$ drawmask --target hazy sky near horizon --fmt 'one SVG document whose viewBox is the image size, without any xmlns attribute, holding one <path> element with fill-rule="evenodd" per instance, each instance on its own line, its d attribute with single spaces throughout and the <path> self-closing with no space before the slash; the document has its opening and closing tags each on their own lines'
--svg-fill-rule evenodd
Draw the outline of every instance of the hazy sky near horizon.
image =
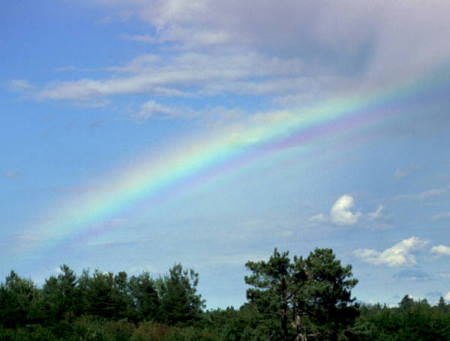
<svg viewBox="0 0 450 341">
<path fill-rule="evenodd" d="M 0 276 L 3 280 L 11 269 L 40 283 L 65 263 L 79 273 L 85 268 L 134 274 L 149 270 L 156 277 L 178 262 L 200 273 L 199 290 L 211 308 L 245 303 L 245 262 L 267 259 L 275 247 L 305 256 L 316 247 L 331 247 L 344 264 L 352 264 L 354 276 L 360 280 L 353 294 L 362 301 L 395 304 L 406 294 L 435 303 L 441 295 L 450 300 L 450 20 L 449 1 L 333 1 L 83 0 L 4 1 L 0 6 L 0 196 Z"/>
</svg>

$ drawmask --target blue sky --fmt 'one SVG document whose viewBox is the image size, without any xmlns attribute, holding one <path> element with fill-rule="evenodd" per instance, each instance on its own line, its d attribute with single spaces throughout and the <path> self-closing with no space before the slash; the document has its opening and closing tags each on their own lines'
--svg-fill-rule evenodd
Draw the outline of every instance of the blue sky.
<svg viewBox="0 0 450 341">
<path fill-rule="evenodd" d="M 440 295 L 450 300 L 450 101 L 449 96 L 450 24 L 447 17 L 450 5 L 444 1 L 411 2 L 309 1 L 302 2 L 177 0 L 51 1 L 8 1 L 0 4 L 0 99 L 1 103 L 0 204 L 0 275 L 3 279 L 11 269 L 40 283 L 64 262 L 78 272 L 85 268 L 134 273 L 149 271 L 157 277 L 177 261 L 200 272 L 199 289 L 210 307 L 240 306 L 245 300 L 245 261 L 266 259 L 275 247 L 305 256 L 316 247 L 331 247 L 344 264 L 352 264 L 355 277 L 360 281 L 353 294 L 362 301 L 395 304 L 406 294 L 435 303 Z M 198 144 L 207 150 L 228 132 L 241 142 L 257 131 L 265 131 L 254 144 L 259 153 L 237 146 L 239 158 L 228 156 L 211 163 L 199 160 L 198 171 L 169 182 L 163 189 L 125 201 L 90 221 L 81 219 L 88 214 L 81 204 L 86 198 L 103 199 L 115 194 L 126 197 L 127 189 L 116 192 L 118 182 L 130 174 L 146 179 L 155 168 L 173 171 L 164 161 L 181 154 L 187 162 Z M 270 126 L 280 123 L 287 127 L 299 117 L 315 121 L 316 109 L 333 98 L 347 103 L 354 97 L 367 104 L 354 111 L 318 124 L 318 129 L 293 129 L 291 143 L 283 143 L 282 136 L 271 138 Z M 385 100 L 405 88 L 410 89 L 397 100 Z"/>
</svg>

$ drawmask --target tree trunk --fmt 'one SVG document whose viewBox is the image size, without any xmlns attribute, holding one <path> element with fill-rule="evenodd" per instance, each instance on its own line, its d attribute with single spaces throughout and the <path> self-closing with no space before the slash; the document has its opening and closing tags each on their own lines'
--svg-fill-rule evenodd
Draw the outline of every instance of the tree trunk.
<svg viewBox="0 0 450 341">
<path fill-rule="evenodd" d="M 281 287 L 282 291 L 283 300 L 282 305 L 282 317 L 281 324 L 283 336 L 283 341 L 288 341 L 288 312 L 289 314 L 288 308 L 287 287 L 286 280 L 282 279 Z"/>
<path fill-rule="evenodd" d="M 307 341 L 307 335 L 302 333 L 302 324 L 301 313 L 297 313 L 299 314 L 296 314 L 293 324 L 294 329 L 295 327 L 296 334 L 295 341 Z"/>
</svg>

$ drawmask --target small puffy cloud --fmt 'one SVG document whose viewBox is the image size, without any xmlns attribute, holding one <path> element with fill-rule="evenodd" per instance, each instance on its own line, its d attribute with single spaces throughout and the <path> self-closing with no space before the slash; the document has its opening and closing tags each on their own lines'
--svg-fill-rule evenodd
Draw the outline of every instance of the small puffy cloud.
<svg viewBox="0 0 450 341">
<path fill-rule="evenodd" d="M 450 247 L 448 246 L 443 245 L 440 245 L 432 247 L 431 252 L 440 255 L 445 255 L 450 256 Z"/>
<path fill-rule="evenodd" d="M 387 225 L 381 221 L 381 226 L 379 220 L 384 218 L 382 212 L 384 210 L 384 206 L 380 204 L 376 210 L 369 213 L 355 212 L 353 209 L 355 205 L 355 199 L 350 195 L 346 194 L 338 198 L 334 204 L 333 204 L 329 214 L 318 213 L 312 216 L 307 220 L 312 223 L 330 223 L 343 226 L 344 225 L 349 226 L 354 225 L 363 219 L 367 226 L 375 226 L 375 228 L 385 228 Z"/>
<path fill-rule="evenodd" d="M 445 300 L 450 300 L 450 292 L 448 292 L 445 297 L 447 299 Z"/>
<path fill-rule="evenodd" d="M 330 214 L 330 218 L 332 222 L 338 225 L 353 225 L 357 222 L 361 215 L 360 211 L 355 213 L 351 211 L 354 206 L 354 198 L 349 195 L 343 195 L 335 202 L 331 209 Z"/>
<path fill-rule="evenodd" d="M 376 211 L 372 212 L 368 214 L 369 219 L 377 219 L 381 214 L 384 208 L 384 206 L 383 205 L 379 205 Z"/>
<path fill-rule="evenodd" d="M 424 247 L 427 242 L 414 236 L 404 240 L 381 252 L 373 249 L 358 249 L 354 251 L 355 255 L 359 257 L 363 261 L 377 265 L 386 265 L 391 267 L 402 266 L 411 266 L 417 264 L 416 259 L 412 252 Z"/>
</svg>

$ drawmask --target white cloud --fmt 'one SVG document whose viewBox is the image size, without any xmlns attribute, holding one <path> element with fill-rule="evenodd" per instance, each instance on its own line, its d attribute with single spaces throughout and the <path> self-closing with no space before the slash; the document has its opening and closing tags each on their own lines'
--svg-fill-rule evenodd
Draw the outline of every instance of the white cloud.
<svg viewBox="0 0 450 341">
<path fill-rule="evenodd" d="M 374 1 L 367 2 L 355 1 L 336 2 L 330 1 L 289 1 L 281 2 L 250 0 L 245 1 L 179 0 L 161 0 L 137 1 L 121 0 L 113 1 L 95 0 L 107 6 L 114 6 L 119 13 L 125 11 L 144 20 L 157 31 L 159 40 L 174 42 L 182 48 L 199 49 L 215 44 L 224 48 L 239 47 L 271 53 L 274 51 L 301 56 L 315 68 L 319 64 L 329 69 L 345 70 L 349 66 L 365 70 L 370 79 L 377 77 L 397 77 L 410 74 L 415 75 L 438 63 L 445 63 L 450 55 L 450 43 L 447 38 L 450 33 L 450 24 L 446 15 L 450 10 L 450 4 L 445 1 L 436 0 L 424 1 L 398 1 L 394 2 Z M 310 58 L 312 54 L 318 58 Z"/>
<path fill-rule="evenodd" d="M 440 245 L 432 247 L 431 252 L 440 255 L 445 255 L 450 256 L 450 247 L 448 246 L 443 245 Z"/>
<path fill-rule="evenodd" d="M 450 292 L 448 292 L 445 297 L 447 299 L 445 300 L 450 300 Z"/>
<path fill-rule="evenodd" d="M 152 54 L 138 56 L 125 66 L 113 66 L 105 69 L 114 72 L 128 73 L 128 75 L 111 79 L 88 79 L 51 83 L 38 94 L 41 99 L 64 100 L 79 100 L 127 94 L 137 94 L 142 93 L 172 96 L 182 96 L 199 94 L 206 95 L 213 95 L 225 93 L 244 94 L 264 94 L 268 95 L 279 94 L 285 95 L 309 88 L 313 80 L 302 75 L 303 66 L 299 58 L 286 58 L 270 57 L 252 52 L 241 54 L 184 53 L 165 58 Z"/>
<path fill-rule="evenodd" d="M 338 225 L 348 225 L 346 226 L 354 225 L 362 220 L 364 220 L 366 226 L 369 226 L 377 229 L 389 227 L 389 225 L 383 222 L 384 218 L 382 213 L 384 209 L 384 206 L 380 204 L 377 209 L 373 212 L 368 213 L 356 212 L 353 209 L 355 205 L 355 199 L 350 195 L 342 195 L 333 205 L 329 214 L 325 214 L 321 213 L 311 216 L 308 220 L 313 223 L 332 223 Z"/>
<path fill-rule="evenodd" d="M 417 263 L 416 259 L 412 252 L 422 248 L 426 245 L 427 241 L 422 240 L 415 236 L 404 240 L 381 252 L 373 249 L 358 249 L 354 251 L 355 255 L 364 261 L 370 263 L 377 265 L 386 265 L 391 267 L 402 266 L 411 266 Z"/>
<path fill-rule="evenodd" d="M 129 94 L 172 97 L 191 96 L 213 96 L 219 94 L 266 96 L 274 105 L 289 106 L 317 100 L 342 90 L 366 84 L 369 89 L 383 80 L 392 83 L 392 77 L 403 78 L 420 76 L 432 66 L 446 62 L 450 57 L 450 23 L 444 13 L 448 13 L 450 5 L 444 2 L 431 0 L 432 4 L 421 2 L 408 2 L 408 6 L 397 2 L 387 4 L 380 1 L 365 2 L 295 1 L 276 2 L 252 0 L 243 1 L 181 0 L 92 0 L 111 10 L 106 21 L 116 17 L 126 20 L 143 20 L 149 24 L 149 31 L 138 34 L 121 34 L 120 38 L 151 44 L 165 44 L 163 50 L 151 49 L 159 54 L 137 56 L 126 65 L 115 65 L 104 68 L 111 73 L 103 78 L 70 79 L 64 82 L 58 81 L 48 82 L 43 88 L 34 89 L 39 99 L 83 102 Z M 32 90 L 27 80 L 16 80 L 15 91 Z M 141 112 L 136 115 L 149 116 Z"/>
<path fill-rule="evenodd" d="M 373 220 L 373 219 L 377 219 L 381 214 L 384 208 L 384 206 L 380 204 L 377 209 L 377 210 L 368 214 L 368 217 Z"/>
<path fill-rule="evenodd" d="M 335 202 L 331 209 L 330 214 L 330 218 L 332 222 L 338 225 L 352 225 L 356 224 L 362 213 L 358 212 L 354 213 L 351 211 L 354 206 L 354 198 L 349 195 L 343 195 Z"/>
</svg>

